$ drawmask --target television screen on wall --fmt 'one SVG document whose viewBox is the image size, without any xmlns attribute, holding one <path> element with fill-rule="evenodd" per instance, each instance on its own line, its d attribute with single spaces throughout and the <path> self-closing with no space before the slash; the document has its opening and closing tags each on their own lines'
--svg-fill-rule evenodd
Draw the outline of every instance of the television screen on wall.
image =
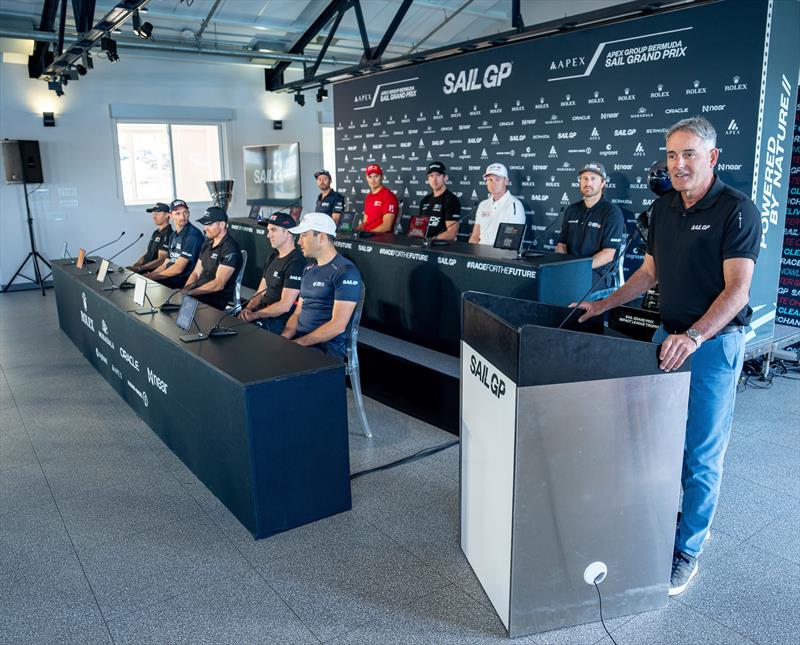
<svg viewBox="0 0 800 645">
<path fill-rule="evenodd" d="M 253 145 L 244 147 L 245 192 L 248 205 L 285 206 L 291 205 L 301 199 L 299 144 L 295 142 L 286 144 Z"/>
</svg>

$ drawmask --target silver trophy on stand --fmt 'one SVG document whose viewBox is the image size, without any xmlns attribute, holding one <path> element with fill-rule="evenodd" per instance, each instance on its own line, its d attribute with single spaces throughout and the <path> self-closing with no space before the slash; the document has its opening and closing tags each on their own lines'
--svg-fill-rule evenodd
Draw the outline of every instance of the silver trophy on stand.
<svg viewBox="0 0 800 645">
<path fill-rule="evenodd" d="M 213 205 L 221 208 L 227 212 L 227 210 L 232 198 L 232 192 L 234 180 L 216 180 L 212 181 L 206 181 L 206 184 L 211 196 L 213 203 Z"/>
</svg>

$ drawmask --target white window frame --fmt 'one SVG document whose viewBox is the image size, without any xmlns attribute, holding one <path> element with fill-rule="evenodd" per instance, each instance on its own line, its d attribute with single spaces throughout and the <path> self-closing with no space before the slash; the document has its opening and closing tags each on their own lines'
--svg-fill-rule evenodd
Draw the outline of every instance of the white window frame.
<svg viewBox="0 0 800 645">
<path fill-rule="evenodd" d="M 138 212 L 142 210 L 142 204 L 126 204 L 122 180 L 121 162 L 119 156 L 118 124 L 145 124 L 166 125 L 170 150 L 171 168 L 171 181 L 173 196 L 176 192 L 175 167 L 174 163 L 172 129 L 172 125 L 201 125 L 218 127 L 219 137 L 219 150 L 221 175 L 218 179 L 228 178 L 230 166 L 227 153 L 228 145 L 227 121 L 207 119 L 121 118 L 112 118 L 112 131 L 114 164 L 117 182 L 117 196 L 123 204 L 126 212 Z M 210 193 L 208 200 L 197 202 L 189 202 L 190 206 L 195 205 L 202 208 L 212 205 Z M 173 199 L 181 197 L 176 195 Z"/>
</svg>

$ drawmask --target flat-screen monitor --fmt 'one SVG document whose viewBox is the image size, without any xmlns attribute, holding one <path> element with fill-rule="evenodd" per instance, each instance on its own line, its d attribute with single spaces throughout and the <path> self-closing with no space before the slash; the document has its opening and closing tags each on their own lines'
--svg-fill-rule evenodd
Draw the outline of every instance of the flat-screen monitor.
<svg viewBox="0 0 800 645">
<path fill-rule="evenodd" d="M 410 218 L 409 226 L 407 236 L 415 238 L 425 238 L 427 231 L 429 222 L 429 218 L 424 216 L 415 216 Z"/>
<path fill-rule="evenodd" d="M 337 229 L 337 233 L 341 233 L 346 234 L 353 233 L 360 223 L 361 214 L 354 211 L 346 211 L 341 214 Z"/>
<path fill-rule="evenodd" d="M 506 250 L 519 251 L 523 240 L 526 227 L 526 224 L 510 223 L 500 223 L 494 244 L 494 248 Z"/>
<path fill-rule="evenodd" d="M 244 146 L 245 189 L 247 205 L 259 205 L 289 206 L 301 200 L 301 183 L 299 149 L 299 143 Z"/>
<path fill-rule="evenodd" d="M 177 326 L 183 330 L 188 331 L 193 323 L 195 314 L 199 304 L 197 300 L 188 295 L 184 295 L 176 320 Z"/>
</svg>

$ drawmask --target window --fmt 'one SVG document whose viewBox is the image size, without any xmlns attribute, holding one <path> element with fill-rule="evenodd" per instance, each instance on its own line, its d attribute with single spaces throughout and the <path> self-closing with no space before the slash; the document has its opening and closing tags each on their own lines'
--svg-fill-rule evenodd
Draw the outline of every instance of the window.
<svg viewBox="0 0 800 645">
<path fill-rule="evenodd" d="M 211 202 L 205 181 L 223 179 L 221 127 L 215 124 L 125 123 L 117 123 L 117 134 L 124 201 L 126 205 L 152 204 L 157 201 L 168 202 L 176 198 L 191 202 Z"/>
<path fill-rule="evenodd" d="M 323 168 L 331 172 L 332 180 L 332 187 L 338 188 L 336 181 L 335 143 L 334 132 L 334 127 L 328 126 L 322 126 Z"/>
</svg>

